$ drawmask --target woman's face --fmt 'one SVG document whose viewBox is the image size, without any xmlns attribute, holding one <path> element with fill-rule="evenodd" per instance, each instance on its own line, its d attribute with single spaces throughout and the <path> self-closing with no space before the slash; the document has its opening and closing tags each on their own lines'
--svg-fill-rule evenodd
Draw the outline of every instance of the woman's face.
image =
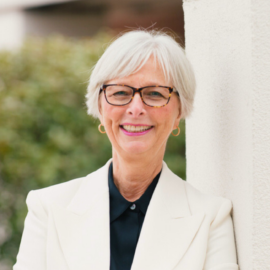
<svg viewBox="0 0 270 270">
<path fill-rule="evenodd" d="M 122 106 L 114 106 L 107 103 L 103 91 L 100 96 L 99 104 L 101 116 L 101 124 L 104 125 L 106 132 L 113 147 L 113 151 L 115 151 L 119 154 L 132 154 L 136 155 L 141 154 L 157 155 L 159 152 L 164 154 L 167 140 L 172 130 L 178 126 L 180 119 L 180 102 L 178 96 L 173 92 L 169 102 L 166 107 L 156 108 L 145 105 L 137 92 L 130 104 Z M 173 86 L 168 82 L 166 81 L 161 67 L 150 58 L 142 68 L 136 73 L 126 77 L 107 81 L 106 84 L 123 84 L 138 88 L 152 85 Z M 143 129 L 150 128 L 148 130 L 141 132 L 134 132 L 135 126 L 137 130 L 141 127 L 141 131 Z"/>
</svg>

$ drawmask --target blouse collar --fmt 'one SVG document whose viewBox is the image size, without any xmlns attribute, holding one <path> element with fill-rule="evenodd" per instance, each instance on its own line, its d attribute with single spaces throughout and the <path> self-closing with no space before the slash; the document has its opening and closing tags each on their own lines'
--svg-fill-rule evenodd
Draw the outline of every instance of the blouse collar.
<svg viewBox="0 0 270 270">
<path fill-rule="evenodd" d="M 139 210 L 145 215 L 152 196 L 159 179 L 161 172 L 159 172 L 148 187 L 144 193 L 140 198 L 133 202 L 127 201 L 121 194 L 115 184 L 113 178 L 113 163 L 111 163 L 109 169 L 108 180 L 109 184 L 110 204 L 110 222 L 112 222 L 125 212 L 131 205 L 135 204 L 137 209 L 138 210 Z"/>
</svg>

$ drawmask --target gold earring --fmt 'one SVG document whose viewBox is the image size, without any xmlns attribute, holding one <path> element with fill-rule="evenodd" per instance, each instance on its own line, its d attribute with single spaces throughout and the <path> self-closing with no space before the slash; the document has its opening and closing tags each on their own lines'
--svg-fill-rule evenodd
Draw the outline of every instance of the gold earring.
<svg viewBox="0 0 270 270">
<path fill-rule="evenodd" d="M 98 127 L 99 132 L 103 134 L 107 132 L 105 130 L 103 131 L 102 132 L 101 127 L 104 125 L 100 124 Z"/>
<path fill-rule="evenodd" d="M 176 134 L 175 135 L 172 130 L 171 134 L 174 136 L 178 136 L 180 133 L 180 128 L 178 126 L 177 129 L 178 130 Z"/>
</svg>

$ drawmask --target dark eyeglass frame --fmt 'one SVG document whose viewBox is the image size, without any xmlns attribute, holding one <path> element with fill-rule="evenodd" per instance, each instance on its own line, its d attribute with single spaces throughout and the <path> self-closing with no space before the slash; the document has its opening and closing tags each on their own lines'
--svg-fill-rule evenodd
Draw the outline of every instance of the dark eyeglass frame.
<svg viewBox="0 0 270 270">
<path fill-rule="evenodd" d="M 147 86 L 139 88 L 135 88 L 128 85 L 120 84 L 104 84 L 101 89 L 100 87 L 99 95 L 104 90 L 105 98 L 108 104 L 115 106 L 124 106 L 128 104 L 133 100 L 135 93 L 139 93 L 142 100 L 144 104 L 150 107 L 159 108 L 166 106 L 169 102 L 171 97 L 172 92 L 176 93 L 179 97 L 179 93 L 176 91 L 172 91 L 175 89 L 172 87 L 157 85 L 155 85 Z M 167 88 L 169 91 L 169 97 L 166 104 L 161 106 L 153 106 L 146 104 L 142 96 L 142 90 L 146 88 L 150 88 L 151 87 L 156 87 Z M 108 101 L 106 94 L 106 88 L 109 86 L 123 86 L 131 88 L 133 91 L 132 97 L 131 97 L 130 101 L 124 104 L 120 105 L 113 104 Z"/>
</svg>

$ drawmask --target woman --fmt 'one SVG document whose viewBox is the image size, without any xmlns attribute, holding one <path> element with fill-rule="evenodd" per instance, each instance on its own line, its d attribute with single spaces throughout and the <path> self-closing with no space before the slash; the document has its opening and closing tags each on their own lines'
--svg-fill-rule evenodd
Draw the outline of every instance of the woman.
<svg viewBox="0 0 270 270">
<path fill-rule="evenodd" d="M 25 223 L 25 227 L 19 252 L 14 270 L 129 270 L 234 270 L 238 269 L 231 215 L 232 205 L 230 200 L 220 197 L 203 194 L 174 174 L 163 161 L 167 140 L 171 133 L 175 136 L 180 134 L 179 121 L 191 114 L 195 90 L 194 74 L 182 48 L 170 37 L 164 33 L 152 31 L 132 31 L 121 36 L 110 45 L 95 66 L 90 79 L 87 96 L 88 113 L 100 119 L 99 132 L 107 134 L 113 149 L 112 158 L 105 166 L 85 177 L 29 193 L 27 203 L 29 210 Z"/>
</svg>

